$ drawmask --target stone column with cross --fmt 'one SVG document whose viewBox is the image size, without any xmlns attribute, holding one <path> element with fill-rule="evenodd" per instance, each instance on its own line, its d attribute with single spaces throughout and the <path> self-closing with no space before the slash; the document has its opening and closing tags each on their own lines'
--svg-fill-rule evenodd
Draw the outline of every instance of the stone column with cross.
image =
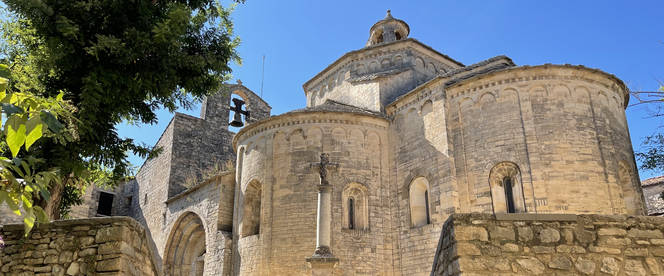
<svg viewBox="0 0 664 276">
<path fill-rule="evenodd" d="M 331 231 L 331 219 L 332 215 L 331 210 L 331 186 L 328 181 L 327 176 L 329 168 L 338 168 L 338 164 L 329 162 L 329 154 L 323 152 L 320 156 L 320 162 L 311 164 L 311 168 L 317 168 L 320 176 L 320 182 L 318 186 L 318 196 L 316 248 L 314 254 L 305 260 L 311 265 L 313 275 L 317 276 L 322 275 L 332 275 L 333 269 L 339 260 L 332 253 L 330 249 Z"/>
</svg>

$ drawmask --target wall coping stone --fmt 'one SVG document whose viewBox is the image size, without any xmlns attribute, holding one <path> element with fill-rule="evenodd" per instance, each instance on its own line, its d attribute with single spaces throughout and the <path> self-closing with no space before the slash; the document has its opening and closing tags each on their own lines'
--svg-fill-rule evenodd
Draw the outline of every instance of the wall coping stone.
<svg viewBox="0 0 664 276">
<path fill-rule="evenodd" d="M 495 219 L 499 221 L 577 221 L 577 215 L 573 214 L 548 214 L 526 213 L 495 213 Z"/>
<path fill-rule="evenodd" d="M 142 233 L 146 233 L 144 227 L 138 222 L 131 217 L 123 216 L 109 216 L 107 217 L 100 217 L 77 219 L 57 220 L 46 223 L 36 224 L 33 229 L 46 229 L 56 227 L 71 227 L 83 225 L 90 226 L 106 224 L 112 224 L 117 226 L 122 225 L 129 226 Z M 12 232 L 17 231 L 22 231 L 24 228 L 24 224 L 21 223 L 17 224 L 8 224 L 0 226 L 0 231 L 8 231 Z"/>
</svg>

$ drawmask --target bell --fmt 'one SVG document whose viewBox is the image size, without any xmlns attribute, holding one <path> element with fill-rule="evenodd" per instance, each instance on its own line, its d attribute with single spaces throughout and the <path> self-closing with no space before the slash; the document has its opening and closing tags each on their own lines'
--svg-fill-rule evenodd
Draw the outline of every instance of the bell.
<svg viewBox="0 0 664 276">
<path fill-rule="evenodd" d="M 233 127 L 241 127 L 244 125 L 242 121 L 242 114 L 238 113 L 240 112 L 235 112 L 233 121 L 231 121 L 229 125 Z"/>
</svg>

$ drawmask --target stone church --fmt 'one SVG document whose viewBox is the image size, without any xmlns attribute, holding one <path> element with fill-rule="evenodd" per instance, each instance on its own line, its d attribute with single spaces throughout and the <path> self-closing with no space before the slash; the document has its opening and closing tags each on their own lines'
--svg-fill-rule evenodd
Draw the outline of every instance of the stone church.
<svg viewBox="0 0 664 276">
<path fill-rule="evenodd" d="M 87 192 L 90 203 L 75 210 L 79 216 L 126 215 L 138 220 L 148 231 L 158 268 L 166 275 L 430 275 L 444 222 L 454 213 L 613 214 L 642 215 L 646 211 L 625 115 L 629 94 L 624 82 L 613 75 L 600 70 L 571 65 L 518 66 L 507 56 L 495 56 L 468 66 L 409 36 L 409 24 L 388 14 L 370 28 L 368 40 L 363 48 L 343 54 L 303 85 L 307 107 L 271 117 L 269 105 L 241 83 L 225 85 L 224 91 L 204 100 L 200 118 L 176 113 L 156 145 L 164 149 L 159 156 L 144 163 L 133 182 L 109 192 L 97 189 Z M 230 119 L 238 120 L 245 125 L 235 134 L 228 129 Z M 231 99 L 241 99 L 246 106 L 232 105 Z"/>
</svg>

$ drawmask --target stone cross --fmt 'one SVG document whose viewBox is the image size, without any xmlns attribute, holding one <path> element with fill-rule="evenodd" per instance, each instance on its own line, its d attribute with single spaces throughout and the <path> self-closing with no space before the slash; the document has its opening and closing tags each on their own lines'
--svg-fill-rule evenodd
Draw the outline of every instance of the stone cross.
<svg viewBox="0 0 664 276">
<path fill-rule="evenodd" d="M 319 172 L 320 180 L 320 181 L 319 185 L 322 186 L 329 185 L 328 179 L 327 178 L 328 168 L 330 167 L 335 169 L 339 167 L 337 163 L 331 163 L 329 160 L 329 154 L 327 153 L 321 153 L 320 157 L 320 161 L 317 163 L 312 163 L 310 167 L 313 168 L 317 168 Z"/>
</svg>

